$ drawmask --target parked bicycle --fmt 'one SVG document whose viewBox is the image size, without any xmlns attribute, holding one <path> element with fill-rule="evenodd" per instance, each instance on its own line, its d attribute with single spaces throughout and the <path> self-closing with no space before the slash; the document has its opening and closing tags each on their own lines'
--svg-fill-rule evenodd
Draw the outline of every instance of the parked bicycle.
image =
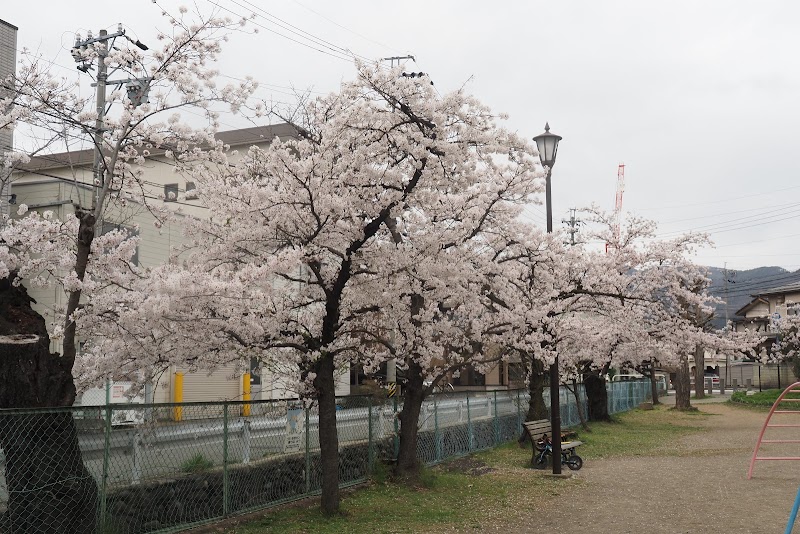
<svg viewBox="0 0 800 534">
<path fill-rule="evenodd" d="M 582 458 L 575 453 L 574 449 L 582 443 L 579 442 L 562 442 L 561 460 L 561 464 L 566 466 L 571 470 L 577 471 L 582 468 L 583 462 Z M 545 469 L 548 464 L 548 459 L 552 457 L 552 443 L 549 436 L 545 435 L 542 439 L 537 441 L 535 445 L 538 452 L 534 459 L 534 468 L 539 469 Z"/>
</svg>

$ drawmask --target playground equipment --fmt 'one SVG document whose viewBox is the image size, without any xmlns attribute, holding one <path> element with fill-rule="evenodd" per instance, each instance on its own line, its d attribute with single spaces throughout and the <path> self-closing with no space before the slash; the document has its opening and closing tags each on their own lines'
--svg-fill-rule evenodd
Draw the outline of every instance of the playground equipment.
<svg viewBox="0 0 800 534">
<path fill-rule="evenodd" d="M 800 402 L 800 397 L 789 397 L 788 395 L 792 393 L 800 395 L 800 382 L 795 382 L 786 388 L 776 400 L 769 412 L 765 422 L 761 430 L 753 453 L 748 472 L 747 478 L 751 479 L 756 460 L 757 461 L 800 461 L 800 456 L 759 456 L 758 454 L 762 444 L 773 444 L 800 443 L 800 439 L 763 439 L 768 428 L 800 428 L 800 423 L 771 423 L 772 417 L 777 415 L 800 414 L 800 410 L 794 409 L 778 409 L 782 403 L 796 403 Z"/>
<path fill-rule="evenodd" d="M 747 478 L 751 479 L 756 460 L 757 461 L 800 461 L 800 456 L 758 456 L 762 444 L 775 444 L 800 443 L 800 439 L 763 439 L 768 428 L 800 428 L 800 423 L 769 423 L 774 415 L 795 414 L 800 414 L 800 410 L 786 409 L 779 409 L 781 403 L 795 403 L 800 402 L 800 397 L 788 397 L 792 393 L 800 394 L 800 382 L 795 382 L 786 388 L 776 400 L 769 412 L 758 438 L 749 467 Z M 787 524 L 784 534 L 791 534 L 800 508 L 800 489 L 799 487 Z"/>
</svg>

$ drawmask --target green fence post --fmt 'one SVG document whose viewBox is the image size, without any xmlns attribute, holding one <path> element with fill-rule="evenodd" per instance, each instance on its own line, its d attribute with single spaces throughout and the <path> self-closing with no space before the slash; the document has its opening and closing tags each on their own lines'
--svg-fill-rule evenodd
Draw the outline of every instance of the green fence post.
<svg viewBox="0 0 800 534">
<path fill-rule="evenodd" d="M 111 432 L 112 410 L 111 404 L 107 403 L 105 407 L 104 451 L 103 452 L 103 468 L 100 492 L 100 528 L 104 530 L 107 523 L 107 489 L 109 473 L 110 439 Z"/>
<path fill-rule="evenodd" d="M 437 395 L 433 395 L 434 405 L 434 421 L 435 427 L 434 431 L 435 447 L 435 461 L 440 461 L 442 457 L 442 449 L 441 438 L 439 430 L 438 421 L 438 408 Z"/>
<path fill-rule="evenodd" d="M 398 414 L 398 401 L 397 397 L 393 397 L 393 409 L 394 415 L 393 420 L 394 426 L 393 449 L 394 447 L 394 459 L 397 460 L 399 455 L 399 422 L 397 414 Z"/>
<path fill-rule="evenodd" d="M 468 435 L 469 451 L 472 452 L 475 447 L 474 433 L 474 429 L 472 424 L 470 406 L 470 400 L 469 391 L 466 392 L 467 407 L 468 429 Z"/>
<path fill-rule="evenodd" d="M 230 498 L 229 500 L 230 492 L 228 466 L 228 453 L 229 445 L 228 440 L 229 436 L 228 427 L 228 419 L 229 415 L 228 410 L 228 403 L 224 401 L 223 406 L 223 517 L 227 517 L 229 514 Z"/>
<path fill-rule="evenodd" d="M 368 399 L 368 467 L 368 475 L 372 473 L 373 467 L 374 456 L 373 449 L 373 406 L 372 399 L 371 395 Z"/>
<path fill-rule="evenodd" d="M 500 441 L 500 435 L 499 420 L 497 404 L 497 393 L 496 389 L 493 393 L 494 401 L 494 444 L 497 445 Z"/>
<path fill-rule="evenodd" d="M 627 409 L 628 411 L 632 408 L 633 404 L 633 385 L 631 382 L 627 382 L 628 386 L 627 391 L 628 392 L 627 399 Z"/>
<path fill-rule="evenodd" d="M 310 410 L 306 405 L 305 410 L 305 480 L 306 494 L 311 493 L 311 468 L 310 445 Z"/>
</svg>

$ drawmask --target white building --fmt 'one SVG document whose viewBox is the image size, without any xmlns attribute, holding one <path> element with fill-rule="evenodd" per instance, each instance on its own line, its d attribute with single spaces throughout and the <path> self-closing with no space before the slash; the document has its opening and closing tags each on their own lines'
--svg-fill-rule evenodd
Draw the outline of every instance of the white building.
<svg viewBox="0 0 800 534">
<path fill-rule="evenodd" d="M 61 220 L 71 216 L 77 204 L 85 206 L 91 204 L 94 153 L 91 149 L 35 157 L 23 168 L 15 172 L 13 184 L 17 204 L 27 204 L 29 209 L 41 211 L 50 210 Z M 153 402 L 241 400 L 246 390 L 240 373 L 237 377 L 236 365 L 231 365 L 209 374 L 205 372 L 184 373 L 182 369 L 174 368 L 158 382 L 152 395 Z M 138 228 L 140 240 L 136 260 L 141 266 L 154 266 L 168 261 L 171 249 L 182 242 L 182 230 L 180 222 L 170 223 L 159 229 L 154 226 L 154 218 L 145 205 L 129 202 L 126 208 L 108 214 L 102 228 Z M 173 164 L 161 152 L 154 149 L 144 165 L 145 194 L 149 203 L 178 207 L 185 213 L 197 216 L 205 216 L 207 211 L 198 200 L 175 199 L 195 186 L 177 173 Z M 254 145 L 266 145 L 276 137 L 286 138 L 296 136 L 295 129 L 286 123 L 272 126 L 255 127 L 218 133 L 217 138 L 235 150 L 243 151 Z M 294 395 L 286 389 L 284 377 L 266 374 L 262 377 L 258 368 L 253 371 L 252 399 L 283 398 Z M 52 310 L 65 304 L 65 295 L 59 291 L 38 291 L 31 288 L 30 293 L 37 301 L 36 309 L 49 320 L 53 320 Z M 349 394 L 349 382 L 346 375 L 340 381 L 339 394 Z"/>
</svg>

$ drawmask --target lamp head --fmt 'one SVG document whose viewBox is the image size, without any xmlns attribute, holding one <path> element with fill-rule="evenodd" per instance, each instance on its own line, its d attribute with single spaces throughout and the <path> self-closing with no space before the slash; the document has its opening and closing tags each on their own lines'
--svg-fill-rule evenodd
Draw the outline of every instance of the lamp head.
<svg viewBox="0 0 800 534">
<path fill-rule="evenodd" d="M 562 137 L 550 132 L 549 122 L 545 124 L 545 132 L 533 138 L 536 143 L 540 158 L 541 164 L 549 168 L 553 167 L 556 159 L 558 144 Z"/>
</svg>

